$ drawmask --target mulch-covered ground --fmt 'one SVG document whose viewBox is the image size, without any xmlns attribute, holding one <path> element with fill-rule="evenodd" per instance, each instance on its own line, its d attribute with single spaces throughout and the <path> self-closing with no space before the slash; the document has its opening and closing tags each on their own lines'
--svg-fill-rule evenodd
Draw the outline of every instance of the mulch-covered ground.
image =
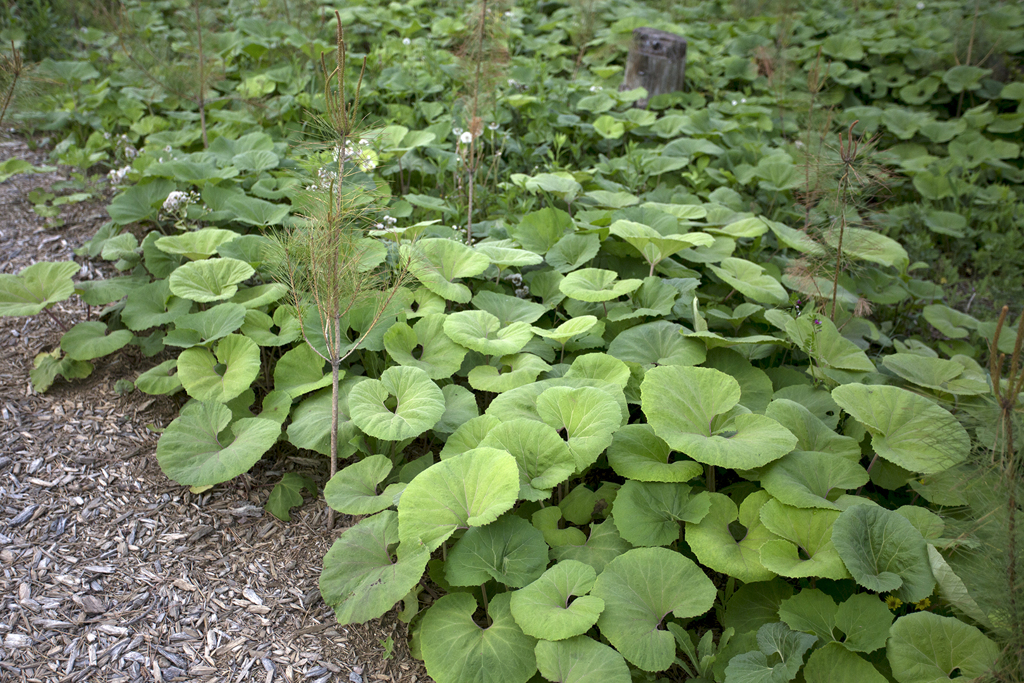
<svg viewBox="0 0 1024 683">
<path fill-rule="evenodd" d="M 91 377 L 69 383 L 60 378 L 45 395 L 34 393 L 28 374 L 36 354 L 58 347 L 61 330 L 98 313 L 75 297 L 52 308 L 55 317 L 0 318 L 0 680 L 7 682 L 220 681 L 360 682 L 429 680 L 419 663 L 407 655 L 404 626 L 393 613 L 363 626 L 340 627 L 320 597 L 317 583 L 323 555 L 347 523 L 343 515 L 335 532 L 325 531 L 326 508 L 322 500 L 310 500 L 283 523 L 261 508 L 282 471 L 300 471 L 322 481 L 325 470 L 318 455 L 307 453 L 268 455 L 250 474 L 197 495 L 164 477 L 154 456 L 157 432 L 178 413 L 174 399 L 133 392 L 119 397 L 113 386 L 156 364 L 133 347 L 97 361 Z M 65 206 L 57 228 L 33 212 L 28 192 L 69 178 L 66 168 L 53 173 L 20 175 L 0 184 L 0 273 L 14 273 L 36 261 L 75 260 L 84 265 L 80 280 L 113 274 L 108 263 L 88 263 L 72 254 L 107 218 L 102 199 Z M 0 162 L 14 156 L 45 165 L 48 156 L 15 139 L 0 140 Z M 394 646 L 390 653 L 384 646 L 390 636 Z"/>
</svg>

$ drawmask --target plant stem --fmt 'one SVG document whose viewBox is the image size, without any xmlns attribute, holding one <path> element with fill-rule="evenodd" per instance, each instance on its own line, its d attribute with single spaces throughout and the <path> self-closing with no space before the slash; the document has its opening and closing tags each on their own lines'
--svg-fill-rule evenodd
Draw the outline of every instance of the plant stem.
<svg viewBox="0 0 1024 683">
<path fill-rule="evenodd" d="M 334 319 L 334 326 L 336 349 L 331 353 L 332 381 L 332 412 L 330 442 L 330 478 L 334 477 L 337 471 L 338 429 L 339 407 L 339 367 L 340 363 L 338 349 L 340 349 L 340 317 L 336 315 Z M 335 520 L 334 509 L 329 507 L 327 525 L 328 529 L 333 529 Z"/>
<path fill-rule="evenodd" d="M 483 605 L 486 615 L 486 622 L 489 627 L 492 623 L 489 613 L 489 609 L 488 600 L 486 589 L 486 584 L 480 584 Z"/>
<path fill-rule="evenodd" d="M 711 465 L 705 465 L 705 479 L 706 487 L 709 492 L 716 492 L 716 475 L 715 466 Z"/>
<path fill-rule="evenodd" d="M 199 78 L 198 103 L 202 136 L 204 149 L 209 147 L 206 122 L 205 117 L 205 62 L 202 27 L 200 13 L 200 3 L 196 0 L 194 7 L 196 21 L 197 37 Z"/>
</svg>

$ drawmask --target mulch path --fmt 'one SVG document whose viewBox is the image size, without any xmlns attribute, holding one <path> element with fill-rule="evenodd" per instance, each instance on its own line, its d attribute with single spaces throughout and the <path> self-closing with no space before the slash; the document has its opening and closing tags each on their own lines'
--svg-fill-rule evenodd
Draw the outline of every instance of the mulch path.
<svg viewBox="0 0 1024 683">
<path fill-rule="evenodd" d="M 405 626 L 391 613 L 366 625 L 341 627 L 321 599 L 317 583 L 323 556 L 348 519 L 344 516 L 335 532 L 325 531 L 326 507 L 322 500 L 309 500 L 284 523 L 261 508 L 282 471 L 299 471 L 323 482 L 326 468 L 317 454 L 284 451 L 267 456 L 250 474 L 196 495 L 165 477 L 157 466 L 154 452 L 158 433 L 178 413 L 175 400 L 132 392 L 120 397 L 113 386 L 156 364 L 133 347 L 96 362 L 90 377 L 70 383 L 59 378 L 45 395 L 33 392 L 28 373 L 36 354 L 58 347 L 61 330 L 46 314 L 28 318 L 0 319 L 0 680 L 51 683 L 161 681 L 367 683 L 374 681 L 430 681 L 420 663 L 407 655 Z M 85 266 L 78 279 L 100 278 L 114 273 L 106 262 L 88 263 L 72 254 L 107 218 L 102 198 L 64 207 L 59 228 L 34 213 L 27 192 L 70 178 L 67 168 L 55 172 L 14 176 L 0 185 L 0 273 L 14 273 L 36 261 L 76 260 Z M 54 315 L 67 327 L 97 314 L 76 297 L 52 307 Z M 15 139 L 0 141 L 0 162 L 16 156 L 42 166 L 48 157 Z M 389 636 L 395 647 L 384 651 Z"/>
</svg>

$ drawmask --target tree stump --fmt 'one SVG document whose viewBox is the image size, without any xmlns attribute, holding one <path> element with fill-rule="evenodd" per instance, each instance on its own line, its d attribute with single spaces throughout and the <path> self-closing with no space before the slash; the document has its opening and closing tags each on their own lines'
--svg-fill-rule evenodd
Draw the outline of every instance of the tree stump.
<svg viewBox="0 0 1024 683">
<path fill-rule="evenodd" d="M 686 39 L 681 36 L 664 31 L 647 27 L 641 27 L 633 31 L 633 41 L 628 54 L 624 78 L 620 90 L 630 90 L 643 86 L 648 92 L 648 98 L 637 101 L 635 106 L 645 108 L 650 98 L 660 94 L 680 91 L 684 89 L 687 45 Z"/>
</svg>

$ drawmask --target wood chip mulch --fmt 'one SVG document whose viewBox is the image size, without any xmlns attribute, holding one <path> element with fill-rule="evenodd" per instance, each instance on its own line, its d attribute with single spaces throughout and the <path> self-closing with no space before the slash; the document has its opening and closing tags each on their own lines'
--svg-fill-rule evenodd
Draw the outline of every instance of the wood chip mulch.
<svg viewBox="0 0 1024 683">
<path fill-rule="evenodd" d="M 320 598 L 317 582 L 323 556 L 342 528 L 326 533 L 324 501 L 310 499 L 284 523 L 263 510 L 267 495 L 283 471 L 297 470 L 323 481 L 321 460 L 285 453 L 266 459 L 251 474 L 197 495 L 165 478 L 155 461 L 156 430 L 166 426 L 178 411 L 172 399 L 138 393 L 118 397 L 113 385 L 156 364 L 131 347 L 98 362 L 91 377 L 69 384 L 60 378 L 45 395 L 35 394 L 27 375 L 36 354 L 57 348 L 61 332 L 47 315 L 0 320 L 0 681 L 38 683 L 168 681 L 362 683 L 377 681 L 430 681 L 420 663 L 408 656 L 405 627 L 392 613 L 366 625 L 341 627 Z M 52 173 L 15 176 L 0 185 L 0 273 L 14 273 L 36 261 L 76 260 L 85 266 L 80 278 L 112 276 L 108 263 L 88 263 L 72 254 L 107 218 L 102 198 L 65 207 L 60 228 L 33 213 L 27 192 L 69 178 L 68 168 Z M 75 297 L 54 307 L 54 315 L 67 326 L 96 315 Z M 0 161 L 17 156 L 40 166 L 48 157 L 16 140 L 0 141 Z M 395 645 L 389 653 L 384 646 L 389 637 Z"/>
</svg>

